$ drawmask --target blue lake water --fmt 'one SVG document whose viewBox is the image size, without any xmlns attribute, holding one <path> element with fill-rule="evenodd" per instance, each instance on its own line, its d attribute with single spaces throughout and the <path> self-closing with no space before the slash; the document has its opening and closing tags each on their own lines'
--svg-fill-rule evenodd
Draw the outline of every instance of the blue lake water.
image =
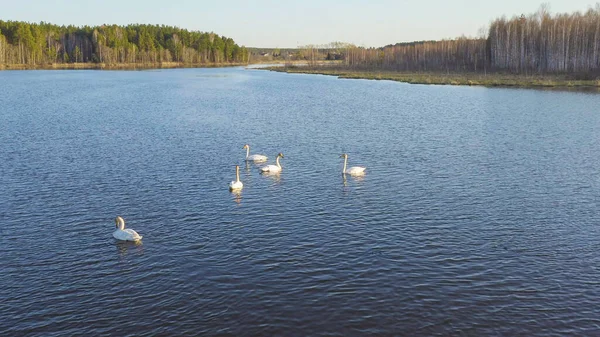
<svg viewBox="0 0 600 337">
<path fill-rule="evenodd" d="M 118 335 L 284 335 L 295 336 L 324 335 L 600 335 L 600 132 L 600 95 L 592 93 L 413 85 L 384 81 L 347 80 L 315 75 L 296 75 L 233 68 L 141 71 L 0 71 L 0 332 L 1 336 Z M 273 162 L 278 152 L 285 154 L 279 176 L 260 175 L 258 165 L 244 163 L 246 143 Z M 117 215 L 144 237 L 141 244 L 119 243 L 111 237 Z M 363 178 L 343 177 L 341 153 L 349 153 L 349 165 L 366 165 L 367 173 Z M 242 193 L 230 193 L 226 185 L 235 178 L 235 165 L 241 165 Z"/>
</svg>

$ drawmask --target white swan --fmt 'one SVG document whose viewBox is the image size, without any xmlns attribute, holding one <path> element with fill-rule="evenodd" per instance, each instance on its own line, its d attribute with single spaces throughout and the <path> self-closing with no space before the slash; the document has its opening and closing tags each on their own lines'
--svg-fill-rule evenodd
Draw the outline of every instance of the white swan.
<svg viewBox="0 0 600 337">
<path fill-rule="evenodd" d="M 246 159 L 245 158 L 246 161 L 263 162 L 267 160 L 269 158 L 266 156 L 258 154 L 250 155 L 249 156 L 250 146 L 247 144 L 242 148 L 247 150 Z"/>
<path fill-rule="evenodd" d="M 117 229 L 113 232 L 113 237 L 118 240 L 127 241 L 138 241 L 142 239 L 140 235 L 132 229 L 125 229 L 125 221 L 121 216 L 117 216 L 115 220 L 116 226 Z"/>
<path fill-rule="evenodd" d="M 239 170 L 239 166 L 237 164 L 236 166 L 236 180 L 230 182 L 229 187 L 230 190 L 240 190 L 243 188 L 243 184 L 240 180 Z"/>
<path fill-rule="evenodd" d="M 359 175 L 363 175 L 366 168 L 367 167 L 361 167 L 357 166 L 346 169 L 347 165 L 348 156 L 347 154 L 343 154 L 339 157 L 344 159 L 344 164 L 342 173 L 345 174 L 349 174 L 354 176 Z"/>
<path fill-rule="evenodd" d="M 264 172 L 277 173 L 281 172 L 282 168 L 279 162 L 280 157 L 281 158 L 284 158 L 284 155 L 281 153 L 280 152 L 277 156 L 276 161 L 276 165 L 267 165 L 260 168 L 261 172 Z"/>
</svg>

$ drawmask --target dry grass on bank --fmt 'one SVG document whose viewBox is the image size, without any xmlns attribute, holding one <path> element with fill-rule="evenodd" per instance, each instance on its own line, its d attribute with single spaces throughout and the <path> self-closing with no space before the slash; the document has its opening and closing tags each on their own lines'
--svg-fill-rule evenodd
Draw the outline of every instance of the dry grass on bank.
<svg viewBox="0 0 600 337">
<path fill-rule="evenodd" d="M 275 71 L 293 73 L 318 74 L 337 76 L 341 78 L 355 79 L 388 80 L 417 84 L 458 85 L 480 86 L 495 87 L 493 86 L 512 87 L 529 87 L 552 88 L 558 87 L 571 88 L 596 88 L 600 89 L 600 79 L 590 80 L 579 80 L 571 79 L 564 75 L 526 75 L 495 73 L 447 73 L 425 72 L 401 72 L 346 69 L 334 67 L 272 67 L 264 69 Z"/>
</svg>

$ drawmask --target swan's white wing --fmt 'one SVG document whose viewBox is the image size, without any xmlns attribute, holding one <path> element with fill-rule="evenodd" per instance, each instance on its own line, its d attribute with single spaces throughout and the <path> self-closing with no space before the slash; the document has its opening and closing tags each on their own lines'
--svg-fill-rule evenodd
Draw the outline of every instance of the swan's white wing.
<svg viewBox="0 0 600 337">
<path fill-rule="evenodd" d="M 347 169 L 346 173 L 353 175 L 357 175 L 364 174 L 364 172 L 366 169 L 366 167 L 362 167 L 354 166 L 356 167 L 352 167 L 348 169 Z"/>
<path fill-rule="evenodd" d="M 240 181 L 231 181 L 230 185 L 229 183 L 229 188 L 233 190 L 234 189 L 242 189 L 243 187 L 243 183 Z"/>
<path fill-rule="evenodd" d="M 276 165 L 267 165 L 262 167 L 261 166 L 261 171 L 264 172 L 278 172 L 282 170 Z"/>
<path fill-rule="evenodd" d="M 113 237 L 118 240 L 125 240 L 122 234 L 123 232 L 119 230 L 115 230 L 117 231 L 113 232 Z"/>
<path fill-rule="evenodd" d="M 247 160 L 250 161 L 265 161 L 269 158 L 263 155 L 258 154 L 254 154 L 247 157 Z"/>
<path fill-rule="evenodd" d="M 122 231 L 122 235 L 123 239 L 120 240 L 132 241 L 135 241 L 140 240 L 143 238 L 139 234 L 132 229 L 126 228 L 128 229 L 126 229 Z"/>
<path fill-rule="evenodd" d="M 132 239 L 135 240 L 140 240 L 143 238 L 137 232 L 132 229 L 126 229 L 124 230 L 130 234 Z"/>
<path fill-rule="evenodd" d="M 131 234 L 125 230 L 115 230 L 117 231 L 113 232 L 113 237 L 118 240 L 125 241 L 134 241 L 134 240 Z"/>
</svg>

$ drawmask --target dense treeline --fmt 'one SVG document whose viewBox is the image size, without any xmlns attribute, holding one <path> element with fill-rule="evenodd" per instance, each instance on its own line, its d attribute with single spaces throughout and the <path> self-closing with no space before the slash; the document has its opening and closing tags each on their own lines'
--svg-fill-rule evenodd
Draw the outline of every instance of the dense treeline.
<svg viewBox="0 0 600 337">
<path fill-rule="evenodd" d="M 516 16 L 510 19 L 500 18 L 493 21 L 490 25 L 487 33 L 483 33 L 480 38 L 460 38 L 452 40 L 415 42 L 398 44 L 381 48 L 347 48 L 345 52 L 345 62 L 348 67 L 360 69 L 380 69 L 400 71 L 509 71 L 515 73 L 600 73 L 600 3 L 583 14 L 579 12 L 553 15 L 548 12 L 547 7 L 543 5 L 537 13 L 527 16 Z"/>
<path fill-rule="evenodd" d="M 495 68 L 510 70 L 516 72 L 534 71 L 539 72 L 583 72 L 596 71 L 600 69 L 600 3 L 594 9 L 590 9 L 584 14 L 579 13 L 550 15 L 546 7 L 542 6 L 537 13 L 529 16 L 513 17 L 510 21 L 503 18 L 493 21 L 490 27 L 488 42 L 492 64 Z"/>
<path fill-rule="evenodd" d="M 354 68 L 382 68 L 387 70 L 404 71 L 473 71 L 484 70 L 487 60 L 485 39 L 473 39 L 461 38 L 455 40 L 431 41 L 397 45 L 381 48 L 349 48 L 346 52 L 345 60 L 347 65 Z"/>
<path fill-rule="evenodd" d="M 197 32 L 164 25 L 134 25 L 120 26 L 116 25 L 91 27 L 59 26 L 42 22 L 38 24 L 32 23 L 0 20 L 0 64 L 40 65 L 54 63 L 92 62 L 97 63 L 147 63 L 174 62 L 194 64 L 213 63 L 248 62 L 248 52 L 246 48 L 238 46 L 232 39 L 212 33 Z"/>
</svg>

